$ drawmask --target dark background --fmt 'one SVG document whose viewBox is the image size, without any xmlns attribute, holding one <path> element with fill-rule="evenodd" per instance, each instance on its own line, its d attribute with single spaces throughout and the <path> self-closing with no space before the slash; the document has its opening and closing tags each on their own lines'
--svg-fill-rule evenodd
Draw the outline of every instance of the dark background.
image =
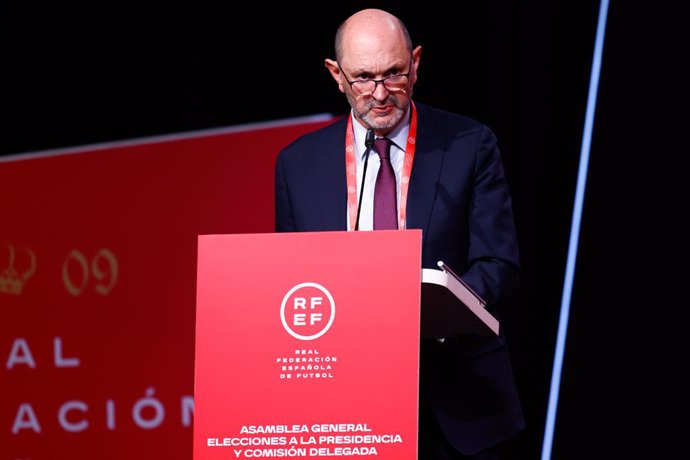
<svg viewBox="0 0 690 460">
<path fill-rule="evenodd" d="M 502 1 L 416 2 L 407 6 L 393 2 L 330 3 L 317 7 L 307 3 L 226 5 L 219 7 L 186 4 L 153 10 L 119 4 L 0 7 L 2 68 L 0 155 L 74 146 L 323 113 L 344 114 L 349 107 L 323 65 L 324 58 L 333 56 L 333 35 L 340 21 L 361 7 L 380 6 L 398 15 L 408 26 L 414 42 L 424 47 L 414 99 L 482 120 L 498 135 L 514 200 L 525 280 L 504 319 L 529 427 L 516 444 L 521 459 L 537 459 L 541 452 L 582 138 L 599 2 L 586 0 L 576 2 Z M 555 459 L 610 458 L 659 458 L 670 449 L 674 431 L 670 418 L 680 403 L 680 317 L 685 305 L 681 275 L 688 273 L 681 255 L 680 224 L 688 210 L 679 176 L 688 146 L 681 140 L 689 121 L 686 97 L 689 17 L 683 0 L 654 3 L 611 2 L 596 117 L 553 453 Z"/>
</svg>

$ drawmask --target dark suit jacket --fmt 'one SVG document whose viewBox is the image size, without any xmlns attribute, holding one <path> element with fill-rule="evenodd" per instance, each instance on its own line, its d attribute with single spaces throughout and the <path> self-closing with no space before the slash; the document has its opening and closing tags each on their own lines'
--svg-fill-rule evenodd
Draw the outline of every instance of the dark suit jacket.
<svg viewBox="0 0 690 460">
<path fill-rule="evenodd" d="M 443 259 L 488 303 L 488 308 L 495 309 L 517 286 L 519 271 L 518 251 L 510 196 L 494 134 L 485 126 L 469 118 L 439 110 L 417 103 L 418 127 L 415 154 L 408 195 L 407 229 L 422 229 L 422 265 L 426 268 L 437 268 L 436 262 Z M 459 334 L 442 342 L 423 339 L 421 346 L 420 405 L 429 404 L 447 438 L 460 452 L 471 454 L 509 438 L 524 428 L 524 422 L 503 334 L 487 340 Z M 276 167 L 276 232 L 347 230 L 346 207 L 345 140 L 346 117 L 326 127 L 301 137 L 280 152 Z"/>
</svg>

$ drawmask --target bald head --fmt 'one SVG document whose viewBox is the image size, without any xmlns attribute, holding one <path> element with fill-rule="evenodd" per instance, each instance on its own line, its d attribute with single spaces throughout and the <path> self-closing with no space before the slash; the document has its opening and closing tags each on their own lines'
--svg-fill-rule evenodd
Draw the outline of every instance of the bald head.
<svg viewBox="0 0 690 460">
<path fill-rule="evenodd" d="M 358 55 L 385 52 L 390 52 L 402 47 L 408 52 L 412 52 L 412 42 L 408 31 L 404 24 L 395 16 L 383 10 L 377 9 L 366 9 L 353 14 L 341 24 L 336 33 L 335 44 L 336 61 L 340 62 L 349 55 Z"/>
</svg>

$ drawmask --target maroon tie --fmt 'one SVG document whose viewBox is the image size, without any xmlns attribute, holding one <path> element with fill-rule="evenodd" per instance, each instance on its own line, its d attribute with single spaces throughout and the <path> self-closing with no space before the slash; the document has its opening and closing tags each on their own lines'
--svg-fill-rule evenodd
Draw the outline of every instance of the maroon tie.
<svg viewBox="0 0 690 460">
<path fill-rule="evenodd" d="M 381 162 L 380 168 L 376 179 L 374 199 L 374 209 L 373 214 L 374 226 L 374 230 L 398 229 L 397 216 L 397 196 L 395 175 L 390 160 L 390 149 L 391 141 L 384 137 L 375 140 L 374 148 L 379 155 Z"/>
</svg>

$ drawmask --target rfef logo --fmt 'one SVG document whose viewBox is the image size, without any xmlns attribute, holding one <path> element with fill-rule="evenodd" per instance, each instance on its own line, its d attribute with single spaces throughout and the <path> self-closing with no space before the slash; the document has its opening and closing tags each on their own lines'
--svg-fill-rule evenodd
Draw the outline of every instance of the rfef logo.
<svg viewBox="0 0 690 460">
<path fill-rule="evenodd" d="M 302 340 L 313 340 L 325 334 L 333 323 L 335 316 L 335 304 L 332 296 L 328 290 L 320 284 L 311 282 L 305 282 L 295 286 L 287 292 L 282 301 L 280 314 L 282 323 L 286 331 L 295 338 Z"/>
</svg>

